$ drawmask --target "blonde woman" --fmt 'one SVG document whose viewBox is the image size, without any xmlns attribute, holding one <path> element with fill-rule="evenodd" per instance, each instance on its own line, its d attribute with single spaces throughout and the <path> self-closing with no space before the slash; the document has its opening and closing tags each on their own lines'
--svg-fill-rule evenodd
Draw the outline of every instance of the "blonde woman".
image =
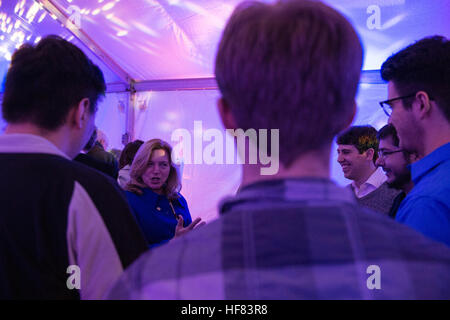
<svg viewBox="0 0 450 320">
<path fill-rule="evenodd" d="M 159 139 L 153 139 L 144 143 L 139 149 L 131 165 L 130 180 L 125 188 L 127 198 L 136 216 L 138 222 L 151 248 L 167 242 L 171 239 L 181 235 L 193 229 L 202 220 L 198 218 L 193 221 L 190 214 L 186 200 L 179 192 L 181 188 L 180 176 L 176 167 L 172 161 L 171 157 L 172 147 L 166 142 Z"/>
</svg>

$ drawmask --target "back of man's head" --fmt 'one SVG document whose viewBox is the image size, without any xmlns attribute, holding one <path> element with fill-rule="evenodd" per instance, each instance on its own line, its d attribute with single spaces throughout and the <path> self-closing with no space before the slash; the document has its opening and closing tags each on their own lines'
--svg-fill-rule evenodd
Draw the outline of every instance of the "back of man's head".
<svg viewBox="0 0 450 320">
<path fill-rule="evenodd" d="M 340 133 L 337 137 L 336 143 L 339 145 L 353 145 L 358 151 L 361 154 L 371 148 L 374 150 L 373 162 L 375 163 L 378 155 L 378 150 L 379 142 L 377 138 L 377 131 L 374 127 L 370 126 L 353 126 Z"/>
<path fill-rule="evenodd" d="M 433 36 L 418 41 L 395 54 L 386 60 L 381 67 L 381 75 L 384 80 L 393 82 L 400 96 L 412 95 L 419 91 L 424 91 L 435 101 L 449 123 L 450 121 L 450 41 L 442 36 Z M 411 103 L 405 98 L 404 103 L 405 108 L 411 108 Z"/>
<path fill-rule="evenodd" d="M 255 2 L 243 3 L 237 7 L 228 22 L 219 45 L 215 68 L 216 79 L 224 100 L 230 107 L 238 127 L 244 129 L 280 129 L 280 160 L 286 168 L 301 154 L 321 147 L 331 142 L 332 138 L 348 124 L 353 115 L 354 99 L 359 79 L 362 62 L 362 48 L 358 37 L 352 26 L 340 13 L 320 2 L 314 1 L 279 1 L 273 5 Z"/>
<path fill-rule="evenodd" d="M 75 106 L 84 98 L 89 98 L 91 114 L 95 112 L 99 97 L 103 96 L 106 88 L 104 78 L 100 69 L 89 60 L 81 50 L 69 42 L 57 36 L 49 36 L 44 38 L 35 46 L 28 44 L 24 45 L 13 54 L 10 66 L 6 77 L 2 110 L 4 119 L 10 124 L 31 123 L 43 129 L 52 131 L 62 126 L 71 108 Z"/>
</svg>

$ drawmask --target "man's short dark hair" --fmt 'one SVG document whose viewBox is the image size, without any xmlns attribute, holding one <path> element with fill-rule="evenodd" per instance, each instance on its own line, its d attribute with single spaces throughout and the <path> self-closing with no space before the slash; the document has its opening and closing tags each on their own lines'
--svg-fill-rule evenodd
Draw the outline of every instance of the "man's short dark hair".
<svg viewBox="0 0 450 320">
<path fill-rule="evenodd" d="M 337 145 L 353 145 L 358 151 L 361 154 L 371 148 L 374 149 L 374 154 L 373 161 L 375 162 L 378 156 L 378 152 L 379 142 L 377 138 L 377 131 L 374 127 L 370 126 L 352 126 L 347 129 L 341 133 L 337 136 Z"/>
<path fill-rule="evenodd" d="M 409 46 L 388 58 L 383 64 L 381 68 L 381 77 L 386 81 L 392 81 L 401 96 L 413 94 L 418 91 L 425 91 L 436 102 L 448 121 L 450 121 L 450 41 L 444 37 L 440 36 L 434 36 L 425 38 Z M 405 108 L 411 108 L 411 99 L 405 99 Z"/>
<path fill-rule="evenodd" d="M 89 60 L 81 50 L 69 42 L 57 36 L 48 36 L 39 41 L 37 45 L 25 44 L 13 54 L 10 66 L 6 77 L 2 111 L 4 119 L 9 123 L 31 122 L 41 128 L 48 130 L 54 130 L 62 126 L 71 108 L 78 104 L 84 98 L 89 98 L 91 114 L 95 112 L 99 98 L 104 95 L 106 87 L 103 75 L 100 69 Z"/>
<path fill-rule="evenodd" d="M 396 129 L 395 128 L 392 124 L 387 124 L 378 131 L 377 138 L 379 141 L 383 139 L 386 139 L 390 137 L 392 138 L 393 145 L 397 147 L 399 147 L 399 140 Z"/>
</svg>

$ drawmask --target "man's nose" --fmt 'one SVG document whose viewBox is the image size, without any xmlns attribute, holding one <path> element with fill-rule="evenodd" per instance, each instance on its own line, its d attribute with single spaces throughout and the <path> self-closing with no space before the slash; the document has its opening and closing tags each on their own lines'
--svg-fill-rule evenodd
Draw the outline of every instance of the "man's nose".
<svg viewBox="0 0 450 320">
<path fill-rule="evenodd" d="M 383 167 L 384 165 L 384 158 L 380 157 L 378 157 L 375 163 L 376 166 Z"/>
</svg>

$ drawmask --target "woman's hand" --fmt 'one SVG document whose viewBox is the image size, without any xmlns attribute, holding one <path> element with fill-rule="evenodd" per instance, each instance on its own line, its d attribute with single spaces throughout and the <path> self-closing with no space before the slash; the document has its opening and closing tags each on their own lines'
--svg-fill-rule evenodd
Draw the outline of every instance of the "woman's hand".
<svg viewBox="0 0 450 320">
<path fill-rule="evenodd" d="M 204 225 L 205 224 L 204 220 L 202 223 L 200 217 L 196 218 L 190 225 L 185 228 L 184 225 L 184 220 L 182 216 L 180 215 L 178 215 L 178 220 L 177 225 L 175 230 L 175 234 L 174 238 L 176 238 L 183 235 L 187 233 L 196 227 L 197 225 L 200 226 Z"/>
</svg>

